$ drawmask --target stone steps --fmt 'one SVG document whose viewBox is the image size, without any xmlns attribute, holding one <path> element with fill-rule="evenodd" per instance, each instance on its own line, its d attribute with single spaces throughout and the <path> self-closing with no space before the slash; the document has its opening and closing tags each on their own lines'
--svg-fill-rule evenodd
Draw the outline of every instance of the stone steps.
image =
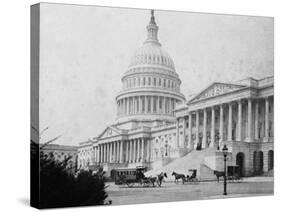
<svg viewBox="0 0 281 212">
<path fill-rule="evenodd" d="M 175 172 L 186 175 L 190 175 L 192 173 L 188 170 L 191 169 L 197 169 L 197 173 L 198 177 L 200 175 L 199 171 L 202 164 L 204 164 L 204 158 L 208 156 L 212 155 L 216 152 L 215 148 L 209 148 L 198 151 L 194 150 L 182 157 L 176 159 L 170 163 L 162 167 L 157 168 L 149 171 L 144 174 L 148 177 L 151 176 L 155 176 L 160 173 L 162 172 L 166 172 L 168 176 L 168 180 L 172 180 L 175 178 L 171 175 L 173 171 L 174 172 Z"/>
</svg>

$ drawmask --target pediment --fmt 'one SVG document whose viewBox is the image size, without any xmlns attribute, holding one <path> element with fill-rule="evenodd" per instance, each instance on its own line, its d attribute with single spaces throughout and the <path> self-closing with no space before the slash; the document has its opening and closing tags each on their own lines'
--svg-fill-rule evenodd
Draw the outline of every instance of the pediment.
<svg viewBox="0 0 281 212">
<path fill-rule="evenodd" d="M 108 126 L 100 135 L 98 138 L 100 139 L 107 138 L 115 136 L 117 136 L 121 135 L 121 131 L 116 128 L 112 127 L 113 126 Z"/>
<path fill-rule="evenodd" d="M 193 98 L 189 101 L 191 102 L 189 103 L 201 100 L 206 99 L 213 97 L 222 95 L 227 93 L 231 93 L 231 92 L 239 90 L 243 88 L 245 88 L 245 86 L 233 84 L 221 83 L 213 83 L 213 84 L 209 86 Z"/>
</svg>

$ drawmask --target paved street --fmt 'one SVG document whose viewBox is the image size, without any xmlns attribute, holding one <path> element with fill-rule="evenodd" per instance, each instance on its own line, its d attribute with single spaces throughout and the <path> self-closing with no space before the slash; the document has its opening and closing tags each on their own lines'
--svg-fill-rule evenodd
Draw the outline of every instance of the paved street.
<svg viewBox="0 0 281 212">
<path fill-rule="evenodd" d="M 176 185 L 175 183 L 171 182 L 164 182 L 163 187 L 148 188 L 138 187 L 129 188 L 125 186 L 118 186 L 113 183 L 109 183 L 109 187 L 107 188 L 107 192 L 111 200 L 113 205 L 127 204 L 148 203 L 162 202 L 173 201 L 178 201 L 195 200 L 202 199 L 225 198 L 222 196 L 223 188 L 223 183 L 211 182 L 203 182 L 196 184 L 186 184 L 184 185 L 180 184 Z M 228 183 L 228 197 L 250 196 L 267 195 L 273 195 L 273 178 L 249 178 L 240 183 Z"/>
</svg>

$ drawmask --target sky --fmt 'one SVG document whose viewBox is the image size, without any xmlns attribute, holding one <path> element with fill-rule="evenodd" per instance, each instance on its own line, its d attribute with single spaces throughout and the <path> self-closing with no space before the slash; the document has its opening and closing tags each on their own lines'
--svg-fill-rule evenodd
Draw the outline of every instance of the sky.
<svg viewBox="0 0 281 212">
<path fill-rule="evenodd" d="M 40 142 L 45 142 L 59 135 L 62 135 L 55 143 L 67 145 L 76 145 L 100 134 L 105 128 L 116 120 L 116 111 L 115 96 L 122 89 L 121 78 L 127 69 L 133 53 L 142 46 L 147 34 L 146 27 L 149 22 L 150 16 L 150 10 L 87 6 L 51 4 L 41 4 L 40 23 L 40 96 L 39 100 L 40 108 L 40 132 L 46 127 L 50 127 L 42 135 Z M 187 98 L 199 92 L 214 82 L 234 82 L 248 77 L 263 78 L 274 74 L 274 31 L 272 18 L 185 12 L 163 11 L 155 10 L 155 20 L 159 27 L 158 38 L 163 47 L 171 56 L 181 80 L 181 91 Z"/>
</svg>

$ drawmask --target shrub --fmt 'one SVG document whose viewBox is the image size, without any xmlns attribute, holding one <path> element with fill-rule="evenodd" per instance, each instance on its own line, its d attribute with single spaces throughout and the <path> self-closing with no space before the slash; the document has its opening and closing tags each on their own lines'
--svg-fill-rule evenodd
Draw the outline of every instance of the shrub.
<svg viewBox="0 0 281 212">
<path fill-rule="evenodd" d="M 104 173 L 100 171 L 94 175 L 91 171 L 80 171 L 74 175 L 71 171 L 68 170 L 67 162 L 69 158 L 61 162 L 55 160 L 54 157 L 48 156 L 44 156 L 42 153 L 40 156 L 40 197 L 39 204 L 40 208 L 66 207 L 75 206 L 102 205 L 107 197 L 105 190 L 105 182 Z"/>
</svg>

